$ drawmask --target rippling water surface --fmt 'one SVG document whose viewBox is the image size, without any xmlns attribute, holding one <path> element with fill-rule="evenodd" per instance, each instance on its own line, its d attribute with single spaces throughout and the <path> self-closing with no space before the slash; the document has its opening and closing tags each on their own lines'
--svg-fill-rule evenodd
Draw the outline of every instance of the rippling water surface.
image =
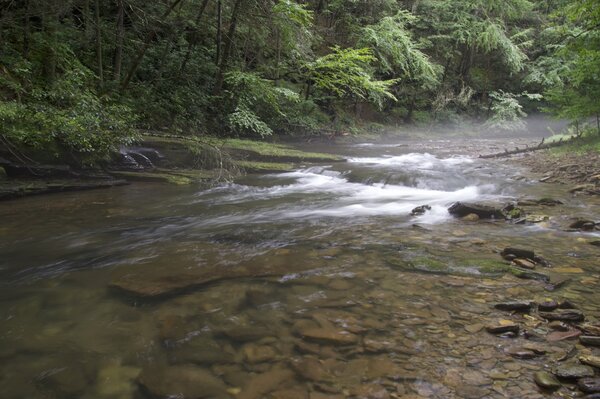
<svg viewBox="0 0 600 399">
<path fill-rule="evenodd" d="M 486 334 L 482 326 L 508 318 L 543 336 L 547 332 L 544 323 L 491 309 L 491 303 L 508 300 L 568 299 L 576 303 L 592 321 L 600 315 L 597 261 L 599 250 L 587 243 L 599 234 L 563 231 L 572 217 L 598 218 L 598 201 L 570 196 L 565 187 L 538 184 L 527 172 L 507 163 L 477 160 L 451 142 L 433 141 L 425 145 L 410 142 L 386 145 L 360 144 L 330 149 L 346 156 L 348 162 L 301 167 L 290 173 L 248 176 L 211 188 L 140 184 L 100 191 L 54 195 L 0 203 L 0 321 L 0 390 L 2 398 L 141 398 L 157 396 L 224 398 L 418 398 L 543 397 L 530 376 L 570 348 L 574 342 L 542 343 L 549 354 L 532 360 L 516 360 L 506 353 L 511 347 L 526 344 L 525 338 L 503 339 Z M 504 203 L 524 197 L 563 199 L 565 206 L 533 209 L 547 220 L 533 225 L 513 225 L 500 221 L 467 222 L 451 218 L 445 209 L 455 201 Z M 541 271 L 556 279 L 571 278 L 569 285 L 549 293 L 542 282 L 518 279 L 507 273 L 497 251 L 507 246 L 530 247 L 551 261 L 554 268 Z M 411 209 L 426 204 L 433 208 L 423 216 L 411 216 Z M 489 142 L 475 144 L 489 149 Z"/>
</svg>

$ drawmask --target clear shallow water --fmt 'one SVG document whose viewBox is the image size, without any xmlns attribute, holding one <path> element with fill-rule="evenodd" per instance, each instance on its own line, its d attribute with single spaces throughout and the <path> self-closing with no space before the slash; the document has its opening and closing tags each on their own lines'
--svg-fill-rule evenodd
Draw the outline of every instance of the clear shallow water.
<svg viewBox="0 0 600 399">
<path fill-rule="evenodd" d="M 550 355 L 534 360 L 516 361 L 504 352 L 525 340 L 496 339 L 475 327 L 511 316 L 489 308 L 495 300 L 568 298 L 577 303 L 592 320 L 599 315 L 597 249 L 586 243 L 595 235 L 561 231 L 572 215 L 598 219 L 598 203 L 570 197 L 564 187 L 534 184 L 525 172 L 508 164 L 475 160 L 445 141 L 427 144 L 355 145 L 334 149 L 348 156 L 347 163 L 304 167 L 290 173 L 246 177 L 211 189 L 141 184 L 107 190 L 32 198 L 0 204 L 0 274 L 1 280 L 0 390 L 6 398 L 34 397 L 143 398 L 147 394 L 138 385 L 154 368 L 161 367 L 155 382 L 171 370 L 180 377 L 190 371 L 215 389 L 208 397 L 291 397 L 310 393 L 362 397 L 378 395 L 436 397 L 541 397 L 530 376 L 571 343 L 548 344 Z M 566 206 L 534 210 L 550 216 L 550 220 L 538 225 L 516 226 L 498 222 L 469 223 L 450 218 L 445 209 L 455 201 L 503 202 L 528 196 L 564 199 Z M 544 291 L 544 284 L 488 273 L 486 260 L 500 258 L 493 252 L 506 246 L 523 246 L 534 249 L 555 264 L 555 275 L 572 277 L 573 282 L 555 294 Z M 109 289 L 111 283 L 129 278 L 143 286 L 174 275 L 192 280 L 208 270 L 221 279 L 158 300 L 144 301 Z M 305 332 L 317 329 L 321 334 L 350 333 L 354 341 L 341 345 L 333 339 L 305 339 Z M 433 211 L 418 217 L 409 215 L 414 206 L 430 204 Z M 317 375 L 308 373 L 316 359 L 321 366 Z M 279 385 L 275 370 L 285 371 Z M 252 278 L 268 268 L 268 276 Z"/>
</svg>

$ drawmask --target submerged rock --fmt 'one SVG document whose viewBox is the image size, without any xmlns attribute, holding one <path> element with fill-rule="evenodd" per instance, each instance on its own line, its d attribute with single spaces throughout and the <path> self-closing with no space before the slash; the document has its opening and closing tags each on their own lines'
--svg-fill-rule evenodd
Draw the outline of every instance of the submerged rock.
<svg viewBox="0 0 600 399">
<path fill-rule="evenodd" d="M 566 309 L 561 311 L 553 312 L 539 312 L 539 314 L 542 318 L 553 321 L 555 320 L 559 321 L 563 321 L 578 322 L 583 321 L 585 318 L 584 314 L 580 311 L 573 309 Z"/>
<path fill-rule="evenodd" d="M 553 371 L 554 375 L 560 378 L 567 379 L 576 379 L 594 376 L 594 370 L 590 366 L 572 363 L 567 364 L 563 364 L 556 367 Z"/>
<path fill-rule="evenodd" d="M 600 356 L 586 355 L 579 357 L 579 361 L 587 365 L 592 366 L 596 368 L 600 368 Z"/>
<path fill-rule="evenodd" d="M 534 374 L 534 380 L 537 385 L 544 389 L 551 390 L 555 390 L 559 389 L 562 385 L 556 378 L 555 376 L 547 372 L 543 371 L 539 371 Z"/>
<path fill-rule="evenodd" d="M 518 334 L 520 330 L 520 326 L 517 324 L 510 322 L 501 322 L 501 323 L 494 325 L 490 325 L 486 326 L 486 331 L 492 334 L 502 334 L 511 332 L 517 334 Z"/>
<path fill-rule="evenodd" d="M 593 346 L 600 347 L 600 337 L 598 336 L 580 336 L 580 342 L 585 345 L 589 346 Z"/>
<path fill-rule="evenodd" d="M 600 393 L 600 378 L 583 378 L 578 381 L 577 385 L 580 390 L 585 393 L 591 394 L 596 393 Z"/>
<path fill-rule="evenodd" d="M 237 396 L 237 399 L 260 399 L 265 397 L 265 395 L 277 389 L 285 382 L 292 380 L 295 374 L 290 370 L 286 368 L 280 368 L 276 365 L 269 371 L 252 377 Z"/>
<path fill-rule="evenodd" d="M 448 210 L 449 213 L 457 217 L 464 217 L 470 214 L 474 214 L 483 219 L 504 219 L 504 215 L 501 210 L 490 206 L 477 204 L 471 204 L 459 202 L 455 202 Z"/>
<path fill-rule="evenodd" d="M 219 379 L 207 370 L 201 368 L 190 366 L 174 366 L 170 367 L 162 366 L 152 366 L 142 370 L 141 374 L 138 376 L 137 381 L 141 388 L 152 397 L 161 398 L 177 397 L 187 399 L 217 398 L 220 399 L 230 399 L 231 397 L 227 392 L 227 387 L 224 382 Z"/>
<path fill-rule="evenodd" d="M 551 300 L 553 301 L 545 301 L 538 304 L 538 310 L 541 311 L 545 312 L 549 312 L 553 311 L 558 308 L 559 305 L 558 302 Z"/>
<path fill-rule="evenodd" d="M 524 312 L 525 313 L 529 312 L 532 308 L 533 304 L 531 301 L 522 301 L 520 302 L 517 301 L 513 302 L 509 302 L 494 304 L 494 308 L 499 310 L 508 311 Z"/>
</svg>

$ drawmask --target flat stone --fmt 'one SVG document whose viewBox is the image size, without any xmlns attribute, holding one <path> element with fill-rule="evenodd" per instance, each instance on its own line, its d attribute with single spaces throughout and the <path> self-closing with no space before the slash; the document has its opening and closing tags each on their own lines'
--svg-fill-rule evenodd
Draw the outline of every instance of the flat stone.
<svg viewBox="0 0 600 399">
<path fill-rule="evenodd" d="M 579 380 L 578 379 L 577 387 L 583 392 L 589 394 L 600 393 L 600 378 L 583 378 Z"/>
<path fill-rule="evenodd" d="M 598 336 L 591 336 L 584 335 L 580 336 L 580 342 L 585 345 L 589 346 L 593 346 L 600 347 L 600 337 Z"/>
<path fill-rule="evenodd" d="M 585 334 L 583 335 L 594 336 L 600 336 L 600 325 L 584 324 L 579 327 Z"/>
<path fill-rule="evenodd" d="M 565 379 L 576 379 L 594 376 L 594 369 L 586 365 L 570 363 L 567 364 L 563 364 L 556 367 L 553 372 L 557 377 Z"/>
<path fill-rule="evenodd" d="M 317 342 L 334 345 L 350 345 L 358 343 L 358 336 L 343 330 L 340 331 L 322 328 L 311 328 L 300 331 L 300 335 L 305 339 Z"/>
<path fill-rule="evenodd" d="M 296 359 L 292 360 L 291 365 L 294 370 L 300 376 L 304 379 L 309 381 L 318 382 L 324 382 L 333 381 L 334 378 L 330 371 L 325 366 L 322 362 L 315 358 L 309 357 L 304 357 L 300 359 Z"/>
<path fill-rule="evenodd" d="M 584 314 L 580 311 L 572 309 L 565 309 L 567 310 L 562 310 L 554 312 L 539 312 L 540 316 L 545 319 L 555 321 L 553 320 L 564 321 L 579 322 L 584 320 L 585 318 Z"/>
<path fill-rule="evenodd" d="M 600 356 L 586 355 L 584 355 L 579 357 L 580 362 L 596 368 L 600 368 Z"/>
<path fill-rule="evenodd" d="M 477 324 L 468 325 L 464 327 L 467 332 L 472 333 L 476 333 L 480 331 L 486 327 L 484 325 L 480 323 L 475 323 Z"/>
<path fill-rule="evenodd" d="M 546 338 L 548 342 L 556 342 L 564 340 L 573 339 L 577 338 L 581 335 L 581 331 L 577 330 L 570 330 L 568 331 L 555 331 L 549 334 L 548 334 Z"/>
<path fill-rule="evenodd" d="M 532 270 L 533 268 L 534 270 L 536 266 L 535 263 L 526 259 L 517 258 L 513 260 L 513 263 L 518 266 L 521 267 Z"/>
<path fill-rule="evenodd" d="M 559 389 L 562 385 L 556 378 L 555 376 L 547 372 L 543 371 L 539 371 L 534 374 L 534 380 L 537 385 L 544 389 L 551 390 L 555 390 Z"/>
<path fill-rule="evenodd" d="M 160 366 L 154 366 L 143 369 L 136 380 L 143 390 L 152 397 L 164 398 L 171 397 L 182 397 L 186 399 L 200 399 L 209 397 L 222 398 L 232 398 L 227 392 L 227 387 L 224 382 L 216 377 L 206 369 L 190 366 L 174 366 L 170 367 Z"/>
<path fill-rule="evenodd" d="M 507 351 L 508 354 L 513 357 L 519 359 L 531 359 L 536 357 L 540 355 L 531 350 L 526 349 L 522 348 L 515 347 L 513 348 L 509 348 Z"/>
<path fill-rule="evenodd" d="M 495 304 L 493 308 L 504 311 L 513 311 L 526 313 L 530 311 L 532 307 L 532 302 L 528 301 L 517 301 L 513 302 L 508 302 Z"/>
<path fill-rule="evenodd" d="M 502 334 L 511 332 L 517 334 L 519 333 L 520 327 L 519 325 L 512 323 L 501 323 L 503 324 L 492 325 L 486 326 L 486 331 L 492 334 Z"/>
</svg>

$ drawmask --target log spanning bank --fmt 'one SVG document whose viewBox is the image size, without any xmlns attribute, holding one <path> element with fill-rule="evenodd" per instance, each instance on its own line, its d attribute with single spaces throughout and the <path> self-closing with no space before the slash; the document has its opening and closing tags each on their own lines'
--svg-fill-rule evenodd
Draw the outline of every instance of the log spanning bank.
<svg viewBox="0 0 600 399">
<path fill-rule="evenodd" d="M 564 141 L 562 137 L 557 141 L 546 143 L 544 137 L 541 141 L 537 146 L 528 146 L 527 144 L 525 148 L 521 148 L 517 147 L 513 150 L 506 149 L 502 152 L 494 153 L 493 154 L 479 155 L 479 158 L 484 159 L 488 159 L 506 157 L 514 155 L 522 154 L 542 150 L 558 147 L 575 142 L 582 139 L 582 135 L 578 135 Z"/>
</svg>

